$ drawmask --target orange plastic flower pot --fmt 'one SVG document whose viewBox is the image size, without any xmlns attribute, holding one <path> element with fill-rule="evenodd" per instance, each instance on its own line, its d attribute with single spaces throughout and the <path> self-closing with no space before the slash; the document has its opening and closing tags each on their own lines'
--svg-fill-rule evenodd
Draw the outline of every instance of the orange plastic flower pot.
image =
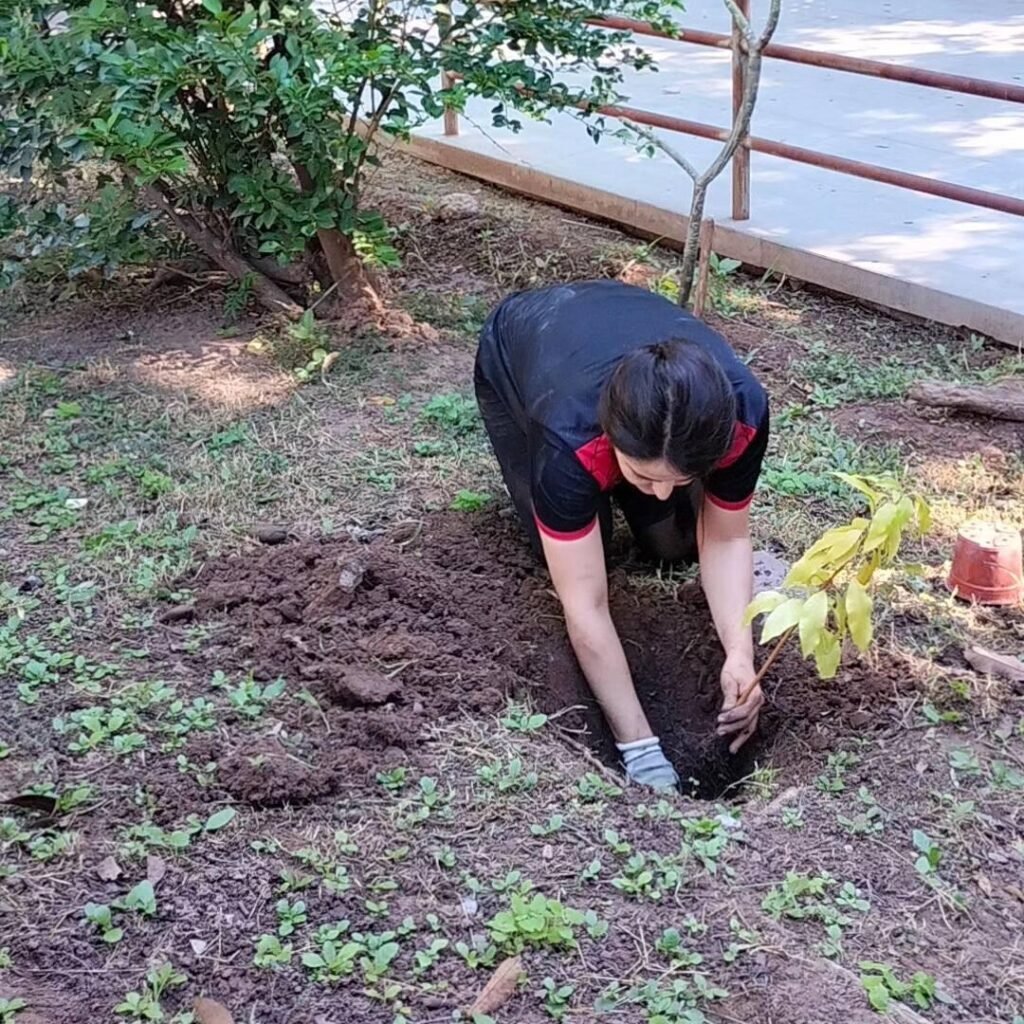
<svg viewBox="0 0 1024 1024">
<path fill-rule="evenodd" d="M 973 521 L 964 525 L 959 531 L 947 584 L 950 590 L 961 599 L 987 605 L 1016 605 L 1024 598 L 1024 562 L 1022 558 L 1022 543 L 1020 531 L 1004 524 L 987 521 Z"/>
</svg>

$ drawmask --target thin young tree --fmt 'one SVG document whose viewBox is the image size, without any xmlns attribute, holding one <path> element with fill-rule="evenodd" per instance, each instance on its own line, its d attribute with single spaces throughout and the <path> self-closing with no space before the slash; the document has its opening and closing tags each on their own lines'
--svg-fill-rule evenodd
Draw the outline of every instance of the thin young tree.
<svg viewBox="0 0 1024 1024">
<path fill-rule="evenodd" d="M 771 0 L 765 24 L 760 33 L 756 33 L 750 21 L 733 0 L 723 0 L 732 18 L 742 69 L 743 91 L 730 131 L 719 152 L 705 169 L 700 170 L 674 146 L 648 128 L 631 121 L 626 122 L 629 128 L 641 138 L 647 146 L 662 152 L 685 172 L 693 183 L 689 215 L 679 278 L 679 301 L 681 305 L 689 305 L 700 254 L 701 231 L 708 188 L 728 165 L 739 147 L 746 143 L 759 91 L 763 53 L 773 37 L 779 21 L 782 0 Z"/>
</svg>

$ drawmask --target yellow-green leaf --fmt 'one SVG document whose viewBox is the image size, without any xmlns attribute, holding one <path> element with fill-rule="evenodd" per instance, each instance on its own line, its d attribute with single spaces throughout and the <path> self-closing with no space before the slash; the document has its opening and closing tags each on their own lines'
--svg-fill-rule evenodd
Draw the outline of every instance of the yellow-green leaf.
<svg viewBox="0 0 1024 1024">
<path fill-rule="evenodd" d="M 930 532 L 932 521 L 931 510 L 929 504 L 921 497 L 919 496 L 914 499 L 917 519 L 917 524 L 918 530 L 922 535 Z"/>
<path fill-rule="evenodd" d="M 841 646 L 837 637 L 827 630 L 821 633 L 818 646 L 814 652 L 814 656 L 817 670 L 821 679 L 830 679 L 834 677 L 838 669 L 841 655 Z"/>
<path fill-rule="evenodd" d="M 890 502 L 886 502 L 881 505 L 872 518 L 863 547 L 865 553 L 873 551 L 883 545 L 890 535 L 891 530 L 899 515 L 900 510 L 897 504 Z"/>
<path fill-rule="evenodd" d="M 812 557 L 810 553 L 804 554 L 790 569 L 783 582 L 785 588 L 814 586 L 824 581 L 828 575 L 824 568 L 828 562 L 829 557 L 827 552 L 823 552 Z"/>
<path fill-rule="evenodd" d="M 913 500 L 907 496 L 902 496 L 897 505 L 897 513 L 887 535 L 883 548 L 883 559 L 887 562 L 892 560 L 897 554 L 902 538 L 903 531 L 914 515 L 915 509 Z"/>
<path fill-rule="evenodd" d="M 791 568 L 784 582 L 784 586 L 808 586 L 832 575 L 849 561 L 857 551 L 869 520 L 858 518 L 848 525 L 830 529 L 817 540 Z"/>
<path fill-rule="evenodd" d="M 845 638 L 847 631 L 847 617 L 845 604 L 845 600 L 841 599 L 837 599 L 834 604 L 833 609 L 837 632 L 840 642 Z"/>
<path fill-rule="evenodd" d="M 873 505 L 878 501 L 881 495 L 867 478 L 841 472 L 835 472 L 834 475 L 843 482 L 865 495 Z"/>
<path fill-rule="evenodd" d="M 871 559 L 862 566 L 856 577 L 861 584 L 866 586 L 871 580 L 881 561 L 880 552 L 876 551 L 872 555 Z"/>
<path fill-rule="evenodd" d="M 804 598 L 789 598 L 773 610 L 766 618 L 763 627 L 761 637 L 761 643 L 766 643 L 792 628 L 798 625 L 804 602 Z"/>
<path fill-rule="evenodd" d="M 829 607 L 829 599 L 825 591 L 819 591 L 806 600 L 800 614 L 799 623 L 799 634 L 802 654 L 807 658 L 818 647 L 821 636 L 826 624 Z"/>
<path fill-rule="evenodd" d="M 747 606 L 743 619 L 743 625 L 749 625 L 759 615 L 772 611 L 787 599 L 784 595 L 776 591 L 768 591 L 760 594 Z"/>
<path fill-rule="evenodd" d="M 852 579 L 849 584 L 846 592 L 845 601 L 846 617 L 851 638 L 859 650 L 863 652 L 870 646 L 873 635 L 872 615 L 873 603 L 871 596 L 857 579 Z"/>
</svg>

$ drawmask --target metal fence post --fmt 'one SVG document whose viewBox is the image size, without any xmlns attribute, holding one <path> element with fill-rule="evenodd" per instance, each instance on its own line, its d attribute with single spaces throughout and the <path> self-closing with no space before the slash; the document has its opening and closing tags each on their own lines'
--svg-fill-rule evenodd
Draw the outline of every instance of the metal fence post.
<svg viewBox="0 0 1024 1024">
<path fill-rule="evenodd" d="M 732 219 L 737 220 L 747 220 L 750 216 L 750 151 L 745 138 L 735 152 L 732 159 Z M 731 37 L 732 67 L 732 107 L 734 124 L 741 108 L 746 78 L 746 64 L 744 52 L 745 43 L 742 34 L 734 22 Z M 750 14 L 750 0 L 737 0 L 737 6 L 749 22 Z"/>
</svg>

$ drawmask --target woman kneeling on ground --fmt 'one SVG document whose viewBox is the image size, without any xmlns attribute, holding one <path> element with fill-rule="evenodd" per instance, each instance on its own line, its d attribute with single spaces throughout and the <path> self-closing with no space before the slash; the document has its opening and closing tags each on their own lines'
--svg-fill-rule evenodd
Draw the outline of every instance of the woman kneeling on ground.
<svg viewBox="0 0 1024 1024">
<path fill-rule="evenodd" d="M 740 701 L 755 677 L 751 629 L 741 621 L 752 594 L 753 558 L 748 512 L 770 431 L 766 392 L 719 334 L 672 302 L 645 290 L 613 281 L 593 281 L 519 293 L 504 300 L 490 316 L 481 333 L 474 383 L 480 410 L 511 498 L 538 554 L 545 559 L 565 614 L 569 637 L 581 667 L 613 731 L 629 778 L 656 788 L 674 788 L 679 781 L 641 707 L 609 609 L 605 556 L 612 529 L 611 498 L 619 505 L 642 553 L 650 559 L 686 563 L 699 560 L 703 587 L 725 655 L 718 735 L 731 736 L 733 753 L 754 733 L 764 696 L 757 685 Z"/>
</svg>

